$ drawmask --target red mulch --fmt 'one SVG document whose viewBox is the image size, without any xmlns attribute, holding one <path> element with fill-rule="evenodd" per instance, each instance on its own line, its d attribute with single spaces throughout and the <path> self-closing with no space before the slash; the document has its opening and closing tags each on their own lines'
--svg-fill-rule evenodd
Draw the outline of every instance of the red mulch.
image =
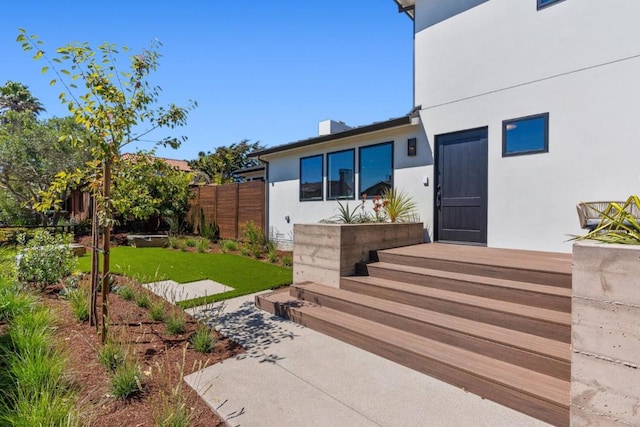
<svg viewBox="0 0 640 427">
<path fill-rule="evenodd" d="M 99 427 L 130 426 L 155 426 L 154 414 L 160 408 L 164 389 L 166 396 L 179 382 L 181 365 L 185 376 L 196 371 L 201 367 L 208 366 L 243 352 L 243 348 L 227 338 L 219 336 L 217 344 L 210 354 L 199 353 L 188 347 L 188 341 L 198 324 L 194 318 L 184 313 L 187 320 L 187 330 L 184 334 L 171 336 L 167 333 L 163 323 L 150 320 L 146 309 L 140 308 L 132 301 L 127 301 L 113 293 L 108 296 L 111 322 L 110 331 L 111 337 L 123 343 L 137 359 L 143 373 L 143 390 L 127 400 L 117 399 L 109 395 L 109 378 L 107 370 L 99 364 L 97 354 L 101 344 L 100 335 L 87 322 L 79 323 L 73 315 L 68 302 L 60 298 L 56 289 L 49 289 L 43 299 L 46 304 L 56 309 L 58 316 L 57 335 L 66 348 L 69 358 L 70 376 L 79 389 L 79 402 L 86 424 Z M 225 426 L 222 422 L 188 385 L 183 384 L 184 403 L 192 410 L 193 418 L 191 426 Z M 129 286 L 139 286 L 127 279 L 118 278 L 119 283 L 126 280 Z M 165 312 L 177 309 L 167 302 Z"/>
</svg>

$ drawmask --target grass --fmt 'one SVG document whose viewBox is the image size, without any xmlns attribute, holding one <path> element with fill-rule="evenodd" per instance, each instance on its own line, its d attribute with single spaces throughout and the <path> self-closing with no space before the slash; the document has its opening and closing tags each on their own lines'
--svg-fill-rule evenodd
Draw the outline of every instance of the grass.
<svg viewBox="0 0 640 427">
<path fill-rule="evenodd" d="M 173 280 L 179 283 L 184 283 L 206 279 L 210 279 L 234 288 L 234 290 L 227 292 L 178 303 L 183 308 L 191 307 L 248 294 L 281 286 L 292 282 L 292 270 L 235 255 L 229 254 L 218 254 L 179 252 L 158 248 L 137 248 L 122 246 L 111 249 L 111 272 L 118 274 L 122 274 L 140 281 L 148 281 L 148 278 L 161 277 L 166 280 Z M 81 271 L 90 272 L 90 255 L 79 258 L 78 267 Z"/>
<path fill-rule="evenodd" d="M 106 368 L 107 370 L 112 372 L 116 370 L 119 366 L 123 365 L 126 355 L 124 350 L 121 345 L 110 340 L 108 340 L 106 344 L 102 346 L 98 353 L 98 357 L 100 364 Z"/>
<path fill-rule="evenodd" d="M 163 321 L 165 317 L 164 307 L 164 303 L 163 302 L 158 300 L 152 303 L 149 308 L 149 318 L 153 321 Z"/>
<path fill-rule="evenodd" d="M 214 347 L 217 341 L 212 334 L 210 329 L 205 326 L 200 326 L 190 339 L 190 343 L 195 350 L 202 353 L 209 353 Z"/>
<path fill-rule="evenodd" d="M 77 320 L 81 322 L 87 321 L 89 318 L 89 291 L 85 288 L 77 288 L 69 291 L 66 297 L 70 303 L 71 308 L 74 315 Z"/>
<path fill-rule="evenodd" d="M 125 363 L 116 367 L 115 371 L 111 377 L 110 381 L 111 385 L 110 390 L 114 397 L 122 399 L 127 399 L 142 389 L 142 386 L 140 380 L 140 371 L 139 367 L 136 363 L 125 361 Z"/>
<path fill-rule="evenodd" d="M 171 313 L 165 320 L 165 325 L 168 333 L 172 335 L 178 335 L 184 333 L 186 330 L 186 321 L 184 317 L 181 313 Z"/>
</svg>

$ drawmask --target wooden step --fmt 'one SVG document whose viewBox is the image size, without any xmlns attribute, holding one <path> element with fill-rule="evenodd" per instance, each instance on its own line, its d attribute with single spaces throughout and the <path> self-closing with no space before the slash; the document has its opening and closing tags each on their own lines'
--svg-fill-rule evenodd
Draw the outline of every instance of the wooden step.
<svg viewBox="0 0 640 427">
<path fill-rule="evenodd" d="M 569 425 L 569 382 L 494 359 L 385 325 L 328 308 L 299 301 L 291 306 L 285 301 L 279 311 L 287 313 L 289 318 L 301 324 L 449 383 L 552 424 L 562 426 Z M 279 296 L 284 301 L 287 297 Z"/>
<path fill-rule="evenodd" d="M 492 248 L 435 243 L 431 243 L 377 251 L 379 261 L 389 263 L 456 272 L 466 274 L 486 276 L 496 278 L 571 288 L 572 254 Z"/>
<path fill-rule="evenodd" d="M 300 298 L 323 306 L 367 319 L 428 338 L 452 345 L 562 379 L 570 380 L 570 351 L 569 344 L 495 326 L 427 310 L 412 306 L 316 284 L 292 285 L 291 298 Z"/>
<path fill-rule="evenodd" d="M 370 276 L 377 277 L 462 293 L 555 310 L 569 313 L 571 309 L 571 289 L 554 286 L 508 280 L 426 268 L 378 262 L 366 265 Z"/>
<path fill-rule="evenodd" d="M 400 282 L 369 276 L 354 277 L 343 277 L 340 288 L 350 291 L 446 314 L 519 331 L 567 343 L 570 342 L 571 326 L 571 314 L 567 313 L 471 295 Z"/>
</svg>

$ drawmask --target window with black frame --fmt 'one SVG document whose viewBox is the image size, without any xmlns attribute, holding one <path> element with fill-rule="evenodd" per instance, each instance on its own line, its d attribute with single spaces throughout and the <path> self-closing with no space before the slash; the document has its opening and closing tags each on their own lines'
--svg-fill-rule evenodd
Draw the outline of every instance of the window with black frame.
<svg viewBox="0 0 640 427">
<path fill-rule="evenodd" d="M 544 113 L 535 115 L 517 118 L 503 121 L 503 157 L 532 154 L 541 153 L 545 153 L 549 151 L 549 113 Z"/>
<path fill-rule="evenodd" d="M 300 192 L 299 196 L 301 201 L 306 201 L 323 200 L 323 155 L 317 155 L 300 159 Z"/>
<path fill-rule="evenodd" d="M 385 190 L 393 187 L 393 142 L 387 142 L 359 148 L 359 162 L 360 166 L 359 173 L 359 193 L 361 197 L 365 194 L 369 197 L 373 197 L 377 195 L 381 195 Z"/>
<path fill-rule="evenodd" d="M 355 149 L 351 149 L 327 154 L 327 199 L 355 199 Z"/>
<path fill-rule="evenodd" d="M 537 0 L 537 9 L 539 10 L 547 7 L 564 0 Z"/>
</svg>

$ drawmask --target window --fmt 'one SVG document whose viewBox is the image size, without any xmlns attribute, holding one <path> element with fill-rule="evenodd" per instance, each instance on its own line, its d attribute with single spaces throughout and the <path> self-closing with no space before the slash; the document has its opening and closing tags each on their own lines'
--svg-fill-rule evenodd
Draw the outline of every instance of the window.
<svg viewBox="0 0 640 427">
<path fill-rule="evenodd" d="M 563 0 L 537 0 L 537 9 L 539 10 L 545 8 Z"/>
<path fill-rule="evenodd" d="M 352 149 L 327 154 L 327 199 L 355 199 L 354 160 L 355 151 Z"/>
<path fill-rule="evenodd" d="M 300 201 L 323 200 L 323 156 L 320 155 L 300 159 Z"/>
<path fill-rule="evenodd" d="M 542 114 L 503 121 L 503 157 L 517 155 L 540 153 L 548 152 L 548 125 L 549 113 Z"/>
<path fill-rule="evenodd" d="M 393 142 L 385 142 L 385 143 L 368 146 L 360 148 L 359 153 L 360 164 L 359 175 L 359 183 L 360 195 L 366 194 L 369 197 L 382 194 L 383 191 L 393 186 Z"/>
</svg>

